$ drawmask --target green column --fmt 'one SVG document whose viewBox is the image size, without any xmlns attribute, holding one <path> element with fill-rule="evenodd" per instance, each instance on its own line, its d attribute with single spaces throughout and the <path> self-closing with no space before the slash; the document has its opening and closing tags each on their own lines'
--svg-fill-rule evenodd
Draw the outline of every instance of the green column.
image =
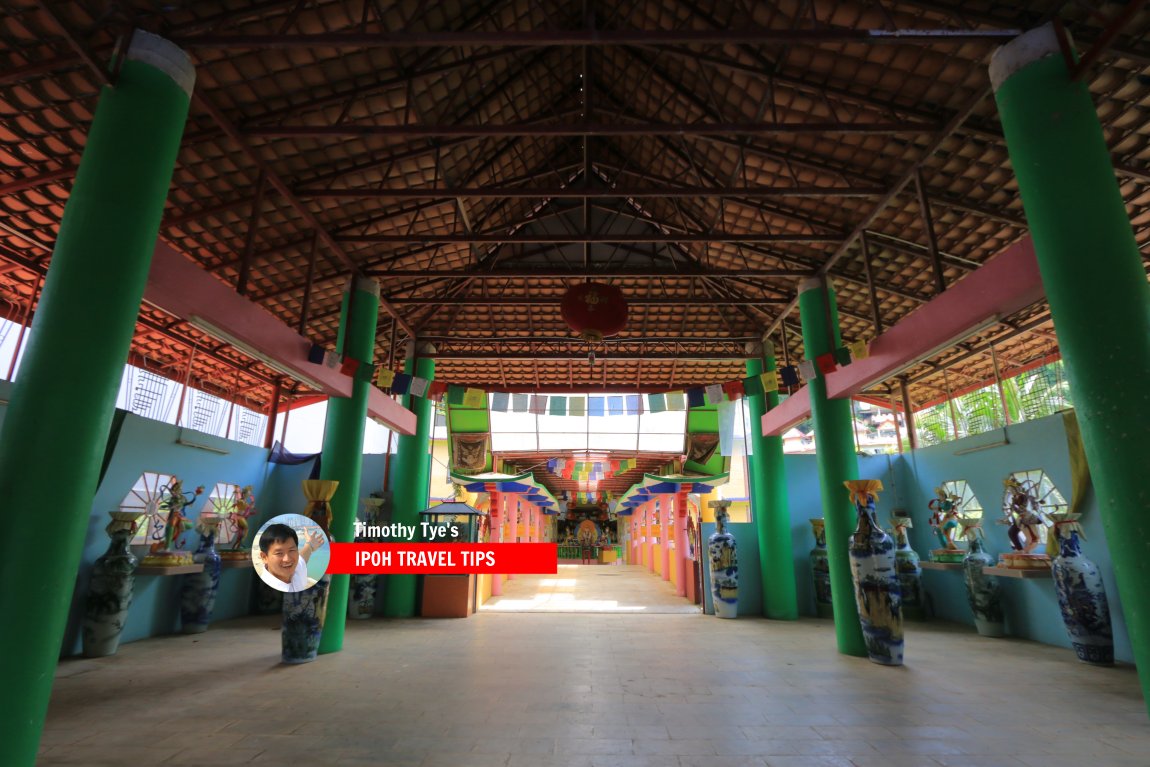
<svg viewBox="0 0 1150 767">
<path fill-rule="evenodd" d="M 762 432 L 762 417 L 767 409 L 777 407 L 779 398 L 777 390 L 747 397 L 753 454 L 750 458 L 750 472 L 755 500 L 755 518 L 759 544 L 764 616 L 772 619 L 797 620 L 798 613 L 790 517 L 783 460 L 782 436 L 764 436 Z M 776 371 L 773 345 L 768 343 L 764 349 L 764 359 L 753 358 L 746 361 L 747 376 Z"/>
<path fill-rule="evenodd" d="M 427 398 L 405 395 L 402 403 L 415 414 L 417 420 L 415 435 L 400 435 L 392 470 L 394 509 L 392 521 L 410 525 L 418 525 L 420 512 L 428 506 L 430 477 L 430 438 L 434 415 L 433 403 Z M 416 613 L 416 575 L 387 575 L 385 602 L 385 615 L 391 617 L 413 617 Z M 408 358 L 404 372 L 433 381 L 435 366 L 434 358 L 420 357 L 415 360 Z"/>
<path fill-rule="evenodd" d="M 1145 473 L 1150 463 L 1150 409 L 1145 371 L 1150 368 L 1150 288 L 1089 90 L 1083 82 L 1071 82 L 1052 27 L 1048 25 L 1022 35 L 996 52 L 989 66 L 1001 120 L 1074 400 L 1084 445 L 1113 562 L 1119 595 L 1146 701 L 1150 702 L 1150 555 L 1150 534 L 1145 523 L 1148 507 Z"/>
<path fill-rule="evenodd" d="M 825 381 L 820 373 L 807 382 L 815 430 L 821 502 L 825 524 L 837 644 L 840 653 L 865 657 L 867 653 L 859 621 L 848 552 L 849 538 L 855 527 L 855 510 L 843 485 L 844 481 L 859 478 L 853 435 L 850 400 L 827 398 Z M 801 283 L 799 290 L 800 315 L 806 357 L 811 360 L 836 348 L 841 342 L 833 288 L 821 278 L 813 278 Z"/>
<path fill-rule="evenodd" d="M 336 542 L 353 542 L 363 462 L 363 449 L 370 382 L 353 378 L 351 397 L 333 397 L 329 399 L 321 462 L 321 479 L 339 481 L 339 486 L 331 502 L 332 520 L 330 530 Z M 344 356 L 359 360 L 362 364 L 371 365 L 374 359 L 375 336 L 379 309 L 379 285 L 373 278 L 355 277 L 349 283 L 344 293 L 337 347 Z M 350 576 L 345 574 L 331 576 L 327 609 L 319 649 L 320 655 L 342 650 L 345 629 Z"/>
<path fill-rule="evenodd" d="M 6 512 L 0 543 L 0 611 L 8 625 L 0 633 L 0 716 L 5 734 L 0 740 L 0 764 L 15 767 L 34 764 L 81 556 L 105 446 L 187 114 L 195 73 L 188 56 L 166 40 L 137 30 L 114 86 L 104 87 L 62 221 L 31 334 L 0 437 L 0 495 Z M 51 538 L 51 558 L 47 563 L 41 541 L 46 532 Z"/>
</svg>

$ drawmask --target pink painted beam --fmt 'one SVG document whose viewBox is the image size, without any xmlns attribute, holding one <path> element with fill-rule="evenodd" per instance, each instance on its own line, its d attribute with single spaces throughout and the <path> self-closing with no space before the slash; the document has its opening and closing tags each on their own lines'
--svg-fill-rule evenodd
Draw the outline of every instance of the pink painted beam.
<svg viewBox="0 0 1150 767">
<path fill-rule="evenodd" d="M 951 346 L 979 330 L 1042 299 L 1044 292 L 1031 240 L 1027 236 L 1003 251 L 940 295 L 915 310 L 871 342 L 867 359 L 854 362 L 826 375 L 827 395 L 832 398 L 850 397 Z M 764 435 L 780 435 L 810 414 L 809 392 L 804 387 L 781 405 L 763 416 L 762 426 Z"/>
<path fill-rule="evenodd" d="M 274 362 L 283 371 L 298 376 L 310 385 L 317 385 L 325 395 L 350 397 L 352 379 L 336 370 L 309 362 L 307 356 L 311 343 L 261 307 L 236 293 L 233 289 L 206 272 L 163 241 L 157 243 L 145 293 L 144 301 L 210 332 L 214 328 L 224 335 L 220 340 L 233 343 L 243 351 Z M 401 434 L 414 434 L 416 421 L 414 414 L 373 386 L 369 391 L 368 414 Z"/>
</svg>

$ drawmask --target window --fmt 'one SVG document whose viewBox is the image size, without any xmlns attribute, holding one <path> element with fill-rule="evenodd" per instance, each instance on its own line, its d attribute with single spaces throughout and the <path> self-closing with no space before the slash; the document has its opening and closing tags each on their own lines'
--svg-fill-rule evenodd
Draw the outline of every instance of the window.
<svg viewBox="0 0 1150 767">
<path fill-rule="evenodd" d="M 151 545 L 163 542 L 165 521 L 161 508 L 161 502 L 165 490 L 173 479 L 173 475 L 154 472 L 144 472 L 137 480 L 132 488 L 120 503 L 120 511 L 136 511 L 146 516 L 132 541 L 133 545 Z"/>
</svg>

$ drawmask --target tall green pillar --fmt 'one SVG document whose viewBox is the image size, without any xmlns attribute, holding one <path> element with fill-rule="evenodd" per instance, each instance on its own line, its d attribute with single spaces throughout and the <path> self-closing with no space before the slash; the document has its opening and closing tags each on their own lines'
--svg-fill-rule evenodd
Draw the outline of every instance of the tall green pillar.
<svg viewBox="0 0 1150 767">
<path fill-rule="evenodd" d="M 1087 84 L 1071 81 L 1052 26 L 1046 25 L 1023 35 L 999 49 L 992 58 L 990 72 L 1000 116 L 1073 396 L 1085 449 L 1114 566 L 1118 590 L 1146 702 L 1150 702 L 1150 554 L 1150 532 L 1145 523 L 1150 504 L 1145 475 L 1150 462 L 1150 408 L 1145 371 L 1150 368 L 1150 287 Z"/>
<path fill-rule="evenodd" d="M 137 30 L 114 84 L 103 89 L 60 229 L 31 334 L 0 437 L 0 497 L 7 512 L 0 540 L 0 611 L 8 625 L 0 633 L 0 716 L 6 736 L 0 738 L 0 764 L 15 767 L 34 764 L 73 592 L 105 447 L 185 122 L 196 73 L 185 53 L 165 39 Z M 49 524 L 52 558 L 47 564 L 40 544 Z M 50 518 L 38 512 L 50 503 Z"/>
<path fill-rule="evenodd" d="M 848 552 L 850 535 L 855 528 L 855 511 L 842 482 L 859 478 L 853 435 L 851 407 L 849 399 L 827 399 L 825 380 L 820 373 L 807 382 L 814 423 L 821 499 L 826 533 L 836 637 L 840 653 L 865 657 L 867 653 L 859 621 Z M 806 357 L 811 360 L 838 347 L 841 343 L 833 288 L 822 277 L 805 280 L 799 287 L 799 304 Z"/>
<path fill-rule="evenodd" d="M 333 397 L 329 399 L 321 462 L 321 479 L 339 481 L 339 486 L 330 503 L 332 518 L 330 531 L 336 542 L 353 542 L 363 462 L 363 449 L 370 381 L 353 378 L 351 397 Z M 375 334 L 378 321 L 379 287 L 375 278 L 353 277 L 345 290 L 336 345 L 343 355 L 370 366 L 374 359 Z M 350 575 L 340 574 L 331 576 L 327 610 L 318 652 L 322 655 L 342 650 L 346 621 Z"/>
<path fill-rule="evenodd" d="M 772 619 L 797 620 L 798 612 L 790 517 L 783 460 L 782 438 L 778 436 L 763 436 L 762 418 L 766 410 L 777 406 L 780 399 L 776 390 L 747 397 L 752 445 L 752 454 L 749 458 L 756 526 L 759 544 L 764 616 Z M 746 370 L 749 377 L 776 370 L 773 346 L 768 343 L 764 349 L 764 358 L 747 359 Z"/>
<path fill-rule="evenodd" d="M 402 403 L 417 416 L 415 435 L 400 435 L 392 470 L 394 509 L 392 521 L 410 525 L 419 525 L 419 513 L 428 506 L 430 477 L 430 436 L 435 413 L 430 399 L 405 395 Z M 385 615 L 391 617 L 413 617 L 416 613 L 416 575 L 392 574 L 387 576 L 385 599 Z M 414 359 L 409 357 L 405 364 L 405 372 L 430 380 L 434 377 L 435 363 L 433 358 L 420 356 Z"/>
</svg>

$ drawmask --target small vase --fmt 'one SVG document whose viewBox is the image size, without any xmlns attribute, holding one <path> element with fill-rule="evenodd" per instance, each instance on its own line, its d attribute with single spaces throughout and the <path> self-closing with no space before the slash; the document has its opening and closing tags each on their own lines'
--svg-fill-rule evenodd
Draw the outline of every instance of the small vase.
<svg viewBox="0 0 1150 767">
<path fill-rule="evenodd" d="M 850 540 L 849 552 L 859 617 L 870 660 L 881 665 L 902 665 L 904 651 L 900 581 L 896 566 L 895 546 L 892 537 L 878 526 L 875 516 L 875 491 L 881 488 L 881 484 L 874 480 L 847 481 L 856 503 L 858 525 Z"/>
<path fill-rule="evenodd" d="M 816 611 L 817 616 L 821 618 L 833 618 L 833 604 L 831 594 L 831 584 L 829 564 L 825 534 L 825 521 L 821 518 L 809 520 L 814 534 L 816 545 L 810 550 L 809 558 L 813 580 Z"/>
<path fill-rule="evenodd" d="M 304 591 L 283 593 L 282 662 L 286 664 L 299 664 L 311 662 L 316 658 L 322 634 L 327 605 L 331 576 L 326 574 L 321 580 Z"/>
<path fill-rule="evenodd" d="M 902 610 L 904 618 L 912 620 L 925 620 L 925 609 L 922 586 L 922 570 L 919 556 L 909 544 L 905 526 L 895 525 L 896 537 L 896 568 L 899 579 L 902 602 Z"/>
<path fill-rule="evenodd" d="M 969 539 L 969 550 L 963 560 L 964 578 L 966 584 L 969 602 L 977 631 L 983 637 L 1004 637 L 1003 614 L 1000 586 L 995 576 L 985 575 L 983 568 L 994 565 L 994 558 L 983 549 L 981 538 L 973 534 Z"/>
<path fill-rule="evenodd" d="M 1071 642 L 1079 659 L 1084 662 L 1096 665 L 1113 665 L 1113 639 L 1107 597 L 1099 568 L 1081 553 L 1078 533 L 1072 530 L 1067 537 L 1059 537 L 1060 553 L 1052 562 L 1052 572 L 1062 616 Z"/>
<path fill-rule="evenodd" d="M 726 509 L 731 501 L 714 501 L 710 504 L 715 510 L 716 532 L 709 537 L 708 548 L 710 573 L 714 608 L 716 617 L 732 619 L 737 617 L 738 587 L 737 543 L 734 535 L 726 531 L 729 515 Z"/>
<path fill-rule="evenodd" d="M 112 520 L 105 529 L 111 539 L 108 549 L 93 565 L 85 605 L 85 612 L 82 627 L 83 653 L 85 657 L 101 657 L 111 655 L 116 652 L 133 597 L 134 573 L 138 565 L 137 557 L 130 551 L 130 541 L 137 531 L 140 514 L 136 512 L 113 511 L 109 513 Z"/>
<path fill-rule="evenodd" d="M 200 534 L 200 540 L 197 548 L 193 555 L 193 561 L 198 564 L 203 563 L 203 571 L 185 576 L 181 597 L 182 632 L 186 634 L 204 633 L 210 623 L 219 586 L 221 567 L 220 557 L 215 548 L 215 541 L 220 521 L 219 517 L 202 514 L 195 527 Z"/>
</svg>

